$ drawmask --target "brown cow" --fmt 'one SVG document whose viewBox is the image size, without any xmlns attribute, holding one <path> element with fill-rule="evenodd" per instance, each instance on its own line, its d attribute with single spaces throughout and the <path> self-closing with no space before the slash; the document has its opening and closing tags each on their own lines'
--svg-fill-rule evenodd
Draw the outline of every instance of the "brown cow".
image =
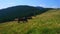
<svg viewBox="0 0 60 34">
<path fill-rule="evenodd" d="M 22 17 L 24 18 L 18 18 L 18 23 L 20 23 L 20 21 L 27 22 L 28 22 L 27 17 Z"/>
<path fill-rule="evenodd" d="M 21 18 L 16 18 L 15 21 L 18 21 L 19 24 L 21 20 L 24 24 L 24 22 L 28 22 L 28 19 L 32 19 L 32 17 L 25 17 Z"/>
</svg>

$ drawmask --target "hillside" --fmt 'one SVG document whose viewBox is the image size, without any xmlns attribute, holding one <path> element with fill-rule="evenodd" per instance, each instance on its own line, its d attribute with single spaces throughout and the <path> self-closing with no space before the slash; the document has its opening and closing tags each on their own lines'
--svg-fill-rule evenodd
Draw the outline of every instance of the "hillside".
<svg viewBox="0 0 60 34">
<path fill-rule="evenodd" d="M 0 23 L 4 22 L 11 21 L 17 18 L 19 18 L 17 19 L 30 16 L 34 16 L 39 14 L 45 12 L 45 11 L 43 11 L 38 8 L 32 6 L 22 5 L 17 5 L 19 6 L 14 6 L 3 9 L 0 10 Z M 44 10 L 44 8 L 42 9 Z M 41 6 L 41 8 L 42 8 L 42 7 Z"/>
<path fill-rule="evenodd" d="M 27 21 L 29 22 L 26 23 L 24 23 L 20 22 L 22 23 L 17 23 L 17 21 L 8 22 L 4 23 L 0 23 L 0 34 L 60 34 L 60 10 L 48 10 L 48 11 L 42 14 L 35 16 L 37 17 L 31 17 L 34 18 Z"/>
</svg>

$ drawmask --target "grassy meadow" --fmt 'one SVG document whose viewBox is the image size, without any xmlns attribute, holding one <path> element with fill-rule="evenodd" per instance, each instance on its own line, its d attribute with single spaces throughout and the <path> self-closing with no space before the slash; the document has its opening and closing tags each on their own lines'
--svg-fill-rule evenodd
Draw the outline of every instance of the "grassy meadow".
<svg viewBox="0 0 60 34">
<path fill-rule="evenodd" d="M 17 21 L 8 22 L 4 23 L 0 23 L 0 34 L 60 34 L 60 10 L 48 10 L 48 11 L 42 14 L 35 16 L 37 17 L 32 17 L 33 19 L 28 20 L 28 22 L 24 23 L 20 22 L 22 23 L 17 23 Z"/>
</svg>

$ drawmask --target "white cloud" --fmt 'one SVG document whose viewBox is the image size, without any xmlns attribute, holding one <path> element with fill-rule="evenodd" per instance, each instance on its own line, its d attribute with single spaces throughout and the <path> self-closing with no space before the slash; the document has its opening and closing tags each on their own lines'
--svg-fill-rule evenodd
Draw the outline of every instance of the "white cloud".
<svg viewBox="0 0 60 34">
<path fill-rule="evenodd" d="M 51 8 L 59 8 L 56 6 L 51 6 Z"/>
<path fill-rule="evenodd" d="M 50 5 L 40 4 L 39 6 L 46 8 L 59 8 L 59 7 L 55 5 L 51 6 Z"/>
<path fill-rule="evenodd" d="M 48 7 L 46 5 L 42 4 L 38 5 L 42 7 Z"/>
</svg>

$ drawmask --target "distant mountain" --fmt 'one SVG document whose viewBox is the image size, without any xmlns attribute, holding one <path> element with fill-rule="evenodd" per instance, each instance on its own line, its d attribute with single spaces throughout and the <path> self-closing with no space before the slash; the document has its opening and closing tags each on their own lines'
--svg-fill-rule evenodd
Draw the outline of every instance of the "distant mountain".
<svg viewBox="0 0 60 34">
<path fill-rule="evenodd" d="M 35 8 L 42 10 L 45 8 L 38 6 Z"/>
</svg>

